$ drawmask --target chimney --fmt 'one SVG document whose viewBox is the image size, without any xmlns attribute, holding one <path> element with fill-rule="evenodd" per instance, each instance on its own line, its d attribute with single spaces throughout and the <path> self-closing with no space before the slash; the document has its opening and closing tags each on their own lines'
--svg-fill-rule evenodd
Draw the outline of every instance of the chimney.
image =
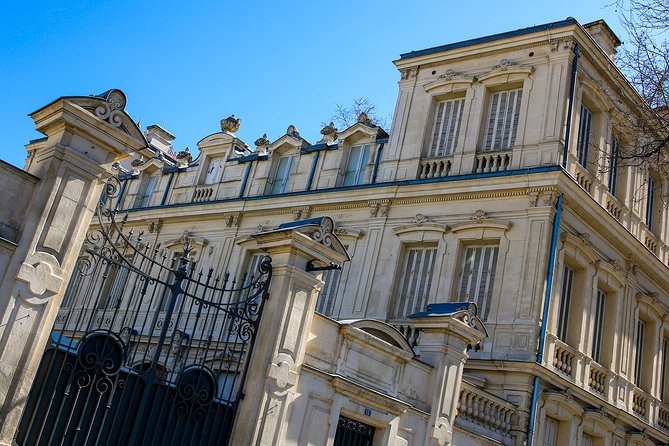
<svg viewBox="0 0 669 446">
<path fill-rule="evenodd" d="M 168 153 L 173 141 L 177 138 L 166 130 L 156 124 L 147 126 L 145 136 L 148 142 L 151 146 L 164 152 Z"/>
<path fill-rule="evenodd" d="M 622 43 L 605 21 L 600 19 L 596 21 L 582 25 L 585 29 L 609 58 L 613 61 L 616 53 L 616 49 Z"/>
</svg>

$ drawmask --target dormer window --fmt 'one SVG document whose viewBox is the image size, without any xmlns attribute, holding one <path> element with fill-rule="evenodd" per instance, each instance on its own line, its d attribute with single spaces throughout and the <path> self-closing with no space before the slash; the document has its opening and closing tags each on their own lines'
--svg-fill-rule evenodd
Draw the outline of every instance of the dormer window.
<svg viewBox="0 0 669 446">
<path fill-rule="evenodd" d="M 431 158 L 447 156 L 452 154 L 456 146 L 459 135 L 461 121 L 464 104 L 464 98 L 440 101 L 436 106 L 431 135 L 431 141 L 428 150 L 427 156 Z"/>
<path fill-rule="evenodd" d="M 515 143 L 516 136 L 520 113 L 522 94 L 522 89 L 514 89 L 494 92 L 491 96 L 489 103 L 482 150 L 486 152 L 511 149 Z"/>
<path fill-rule="evenodd" d="M 348 157 L 342 185 L 345 186 L 350 186 L 363 184 L 365 179 L 365 172 L 369 157 L 370 148 L 370 144 L 359 144 L 351 147 Z"/>
<path fill-rule="evenodd" d="M 223 157 L 217 157 L 215 158 L 211 158 L 208 162 L 207 167 L 203 181 L 203 184 L 215 184 L 219 182 L 223 167 L 224 160 Z"/>
<path fill-rule="evenodd" d="M 146 177 L 141 180 L 140 186 L 135 202 L 135 207 L 148 207 L 150 203 L 151 197 L 156 189 L 159 177 L 158 175 L 151 175 Z"/>
<path fill-rule="evenodd" d="M 270 194 L 280 194 L 286 192 L 288 187 L 288 183 L 294 161 L 294 156 L 282 156 L 279 160 L 276 169 L 270 190 Z"/>
</svg>

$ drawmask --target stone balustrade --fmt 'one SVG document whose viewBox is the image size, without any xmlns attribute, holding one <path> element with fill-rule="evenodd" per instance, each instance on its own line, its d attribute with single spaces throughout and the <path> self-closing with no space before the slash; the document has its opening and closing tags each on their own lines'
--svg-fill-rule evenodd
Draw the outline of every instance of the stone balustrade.
<svg viewBox="0 0 669 446">
<path fill-rule="evenodd" d="M 607 396 L 608 380 L 608 373 L 606 369 L 594 361 L 591 361 L 589 365 L 588 380 L 588 385 L 590 389 L 594 392 L 599 394 L 605 397 Z"/>
<path fill-rule="evenodd" d="M 575 359 L 578 354 L 575 349 L 569 346 L 565 343 L 556 338 L 555 337 L 554 341 L 553 367 L 568 377 L 574 378 L 574 374 L 575 370 L 574 365 Z"/>
<path fill-rule="evenodd" d="M 413 326 L 410 321 L 406 320 L 397 320 L 395 321 L 389 321 L 389 324 L 396 328 L 404 337 L 411 346 L 415 349 L 417 348 L 420 337 L 421 331 Z"/>
<path fill-rule="evenodd" d="M 643 238 L 644 244 L 654 255 L 658 256 L 660 242 L 658 238 L 649 230 L 646 227 L 643 231 Z"/>
<path fill-rule="evenodd" d="M 458 409 L 458 414 L 456 420 L 464 420 L 478 425 L 491 432 L 507 436 L 517 423 L 516 406 L 481 389 L 463 380 L 461 388 Z"/>
<path fill-rule="evenodd" d="M 452 155 L 451 157 L 429 158 L 421 160 L 419 165 L 418 178 L 419 179 L 440 178 L 449 176 L 451 174 L 452 164 Z"/>
<path fill-rule="evenodd" d="M 669 406 L 661 403 L 658 408 L 657 426 L 665 431 L 669 432 Z"/>
<path fill-rule="evenodd" d="M 650 398 L 648 394 L 639 388 L 635 388 L 633 391 L 632 400 L 632 412 L 641 418 L 648 419 L 648 414 L 649 404 Z"/>
<path fill-rule="evenodd" d="M 606 202 L 606 209 L 616 220 L 621 221 L 622 209 L 617 199 L 613 198 L 610 194 L 606 194 L 608 195 Z"/>
<path fill-rule="evenodd" d="M 476 155 L 474 167 L 474 173 L 487 173 L 505 171 L 510 170 L 512 158 L 512 151 L 507 152 L 497 152 L 477 153 Z"/>
<path fill-rule="evenodd" d="M 586 169 L 578 163 L 574 163 L 575 174 L 575 178 L 577 182 L 588 194 L 593 195 L 593 186 L 595 179 L 591 173 Z"/>
<path fill-rule="evenodd" d="M 215 198 L 213 197 L 214 193 L 214 188 L 211 186 L 197 186 L 194 190 L 192 202 L 205 202 L 210 201 Z"/>
</svg>

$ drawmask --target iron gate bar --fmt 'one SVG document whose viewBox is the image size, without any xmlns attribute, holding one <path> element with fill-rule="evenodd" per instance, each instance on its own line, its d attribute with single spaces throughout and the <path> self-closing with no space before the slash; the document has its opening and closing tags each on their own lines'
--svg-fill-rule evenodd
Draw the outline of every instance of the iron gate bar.
<svg viewBox="0 0 669 446">
<path fill-rule="evenodd" d="M 224 444 L 229 436 L 247 375 L 247 368 L 272 275 L 271 260 L 268 256 L 260 262 L 257 272 L 242 275 L 238 282 L 227 273 L 221 278 L 210 268 L 197 270 L 189 237 L 184 238 L 184 250 L 171 256 L 166 248 L 143 242 L 143 232 L 125 231 L 127 217 L 117 224 L 114 211 L 106 205 L 117 189 L 111 179 L 97 209 L 97 225 L 87 234 L 82 253 L 66 295 L 67 305 L 57 316 L 53 335 L 40 364 L 17 435 L 18 445 L 187 444 Z"/>
</svg>

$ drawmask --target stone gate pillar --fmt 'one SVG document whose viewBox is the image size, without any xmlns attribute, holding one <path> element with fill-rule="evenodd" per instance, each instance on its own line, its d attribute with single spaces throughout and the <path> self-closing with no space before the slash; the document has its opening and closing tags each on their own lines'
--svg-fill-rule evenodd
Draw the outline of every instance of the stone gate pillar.
<svg viewBox="0 0 669 446">
<path fill-rule="evenodd" d="M 40 179 L 29 203 L 15 203 L 23 210 L 24 216 L 16 247 L 6 270 L 0 272 L 0 445 L 11 444 L 38 365 L 50 335 L 70 275 L 73 269 L 94 210 L 101 194 L 103 180 L 108 177 L 113 162 L 147 146 L 140 131 L 125 111 L 125 96 L 120 90 L 111 90 L 100 96 L 68 97 L 59 99 L 32 114 L 37 129 L 48 137 L 31 145 L 26 170 Z"/>
<path fill-rule="evenodd" d="M 332 220 L 325 216 L 320 226 L 309 225 L 287 229 L 254 235 L 260 249 L 268 253 L 272 259 L 273 275 L 250 362 L 242 400 L 236 418 L 231 445 L 279 445 L 284 443 L 291 402 L 294 398 L 318 294 L 321 286 L 320 273 L 306 272 L 309 260 L 318 260 L 317 264 L 342 263 L 349 259 L 341 243 L 332 232 Z M 311 219 L 304 222 L 313 222 L 321 219 Z"/>
<path fill-rule="evenodd" d="M 453 424 L 459 402 L 462 373 L 468 356 L 467 351 L 468 345 L 475 345 L 487 336 L 485 328 L 476 315 L 476 304 L 457 303 L 429 304 L 426 311 L 409 316 L 415 328 L 421 332 L 419 340 L 420 359 L 435 367 L 432 377 L 432 401 L 425 446 L 441 446 L 451 444 Z"/>
</svg>

